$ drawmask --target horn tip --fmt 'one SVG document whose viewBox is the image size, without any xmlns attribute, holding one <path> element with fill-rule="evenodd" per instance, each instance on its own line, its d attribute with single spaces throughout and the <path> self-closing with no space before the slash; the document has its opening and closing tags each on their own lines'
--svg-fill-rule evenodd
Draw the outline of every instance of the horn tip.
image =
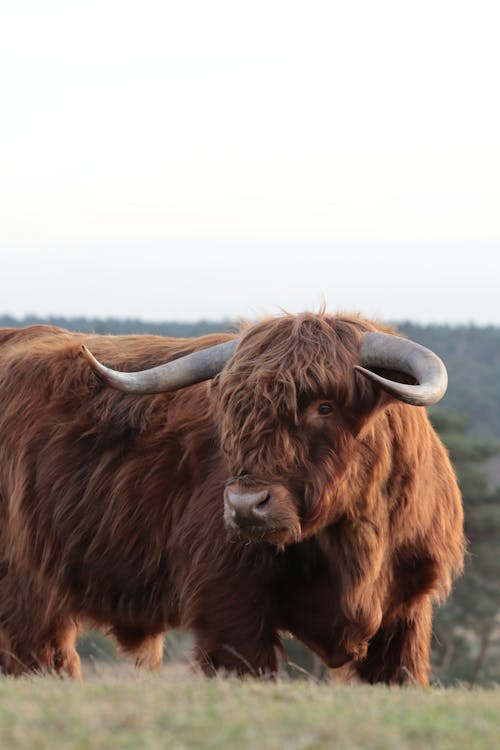
<svg viewBox="0 0 500 750">
<path fill-rule="evenodd" d="M 98 364 L 96 359 L 89 349 L 83 344 L 81 346 L 80 352 L 90 365 L 94 367 L 95 368 Z"/>
<path fill-rule="evenodd" d="M 107 369 L 101 364 L 87 347 L 83 343 L 81 346 L 81 353 L 84 358 L 96 376 L 105 382 L 109 380 Z"/>
</svg>

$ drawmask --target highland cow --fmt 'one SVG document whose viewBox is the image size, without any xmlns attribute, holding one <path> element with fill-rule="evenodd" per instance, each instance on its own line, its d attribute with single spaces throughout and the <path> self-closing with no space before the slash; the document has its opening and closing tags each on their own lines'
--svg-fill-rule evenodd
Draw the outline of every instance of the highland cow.
<svg viewBox="0 0 500 750">
<path fill-rule="evenodd" d="M 78 677 L 81 670 L 75 644 L 81 622 L 105 627 L 137 661 L 154 667 L 161 661 L 163 633 L 170 628 L 187 628 L 195 638 L 195 657 L 207 675 L 221 670 L 258 675 L 275 672 L 283 633 L 292 633 L 332 668 L 344 667 L 368 682 L 428 684 L 433 601 L 444 599 L 463 559 L 462 507 L 453 468 L 422 407 L 438 401 L 446 389 L 446 370 L 436 354 L 360 317 L 320 313 L 272 318 L 244 327 L 238 335 L 223 334 L 183 340 L 153 336 L 106 336 L 75 334 L 48 326 L 0 330 L 0 666 L 7 674 L 56 668 Z"/>
</svg>

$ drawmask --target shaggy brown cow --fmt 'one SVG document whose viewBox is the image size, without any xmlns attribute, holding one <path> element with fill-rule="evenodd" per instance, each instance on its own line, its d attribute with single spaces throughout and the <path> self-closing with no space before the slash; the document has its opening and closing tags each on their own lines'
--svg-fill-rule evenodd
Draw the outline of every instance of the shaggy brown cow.
<svg viewBox="0 0 500 750">
<path fill-rule="evenodd" d="M 74 647 L 80 621 L 89 621 L 111 630 L 123 649 L 151 667 L 161 661 L 163 631 L 175 627 L 190 629 L 196 640 L 196 659 L 208 674 L 219 668 L 256 675 L 276 670 L 281 632 L 291 632 L 333 668 L 348 664 L 367 682 L 428 682 L 432 599 L 442 599 L 463 562 L 462 504 L 448 456 L 420 406 L 437 401 L 446 389 L 446 373 L 440 359 L 424 348 L 388 333 L 363 318 L 321 313 L 268 319 L 243 329 L 238 337 L 215 335 L 183 340 L 151 336 L 104 336 L 75 334 L 47 326 L 0 330 L 0 665 L 8 674 L 51 667 L 79 676 L 79 661 Z M 133 374 L 112 371 L 97 362 L 82 344 L 119 371 L 145 371 Z"/>
</svg>

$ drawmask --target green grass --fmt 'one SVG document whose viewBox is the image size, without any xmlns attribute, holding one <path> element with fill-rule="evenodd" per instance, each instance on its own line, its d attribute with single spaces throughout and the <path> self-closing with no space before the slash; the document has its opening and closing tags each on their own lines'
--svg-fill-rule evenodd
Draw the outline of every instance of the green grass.
<svg viewBox="0 0 500 750">
<path fill-rule="evenodd" d="M 315 684 L 311 681 L 282 681 L 268 683 L 251 680 L 218 679 L 210 681 L 173 668 L 152 676 L 121 670 L 92 675 L 81 685 L 56 678 L 0 679 L 0 748 L 4 749 L 111 750 L 187 749 L 256 748 L 264 750 L 315 750 L 321 748 L 364 748 L 376 750 L 436 749 L 441 750 L 498 750 L 500 746 L 500 690 L 486 690 L 393 688 Z"/>
</svg>

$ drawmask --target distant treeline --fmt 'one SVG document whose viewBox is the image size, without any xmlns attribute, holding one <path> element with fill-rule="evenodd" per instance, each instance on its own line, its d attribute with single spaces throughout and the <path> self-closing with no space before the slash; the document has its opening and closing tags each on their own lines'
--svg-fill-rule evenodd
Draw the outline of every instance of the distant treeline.
<svg viewBox="0 0 500 750">
<path fill-rule="evenodd" d="M 500 327 L 492 326 L 480 327 L 472 325 L 463 326 L 429 325 L 424 326 L 408 322 L 398 324 L 398 328 L 410 338 L 435 351 L 443 360 L 447 367 L 449 378 L 449 385 L 447 393 L 438 408 L 444 408 L 457 413 L 465 418 L 468 433 L 479 437 L 500 438 Z"/>
<path fill-rule="evenodd" d="M 17 318 L 7 315 L 0 316 L 0 327 L 21 327 L 42 324 L 48 324 L 77 332 L 107 334 L 150 334 L 179 337 L 192 337 L 215 332 L 235 331 L 239 325 L 235 322 L 230 320 L 216 321 L 201 320 L 194 322 L 178 322 L 174 321 L 154 322 L 147 322 L 137 319 L 70 317 L 52 316 L 43 318 L 36 315 L 27 315 L 22 318 Z"/>
<path fill-rule="evenodd" d="M 500 327 L 491 326 L 483 327 L 474 326 L 422 325 L 409 322 L 398 323 L 398 328 L 408 336 L 428 347 L 440 355 L 447 365 L 449 376 L 449 386 L 447 394 L 439 406 L 459 414 L 466 420 L 468 434 L 477 436 L 500 439 Z M 18 327 L 35 324 L 47 323 L 76 331 L 112 334 L 147 333 L 170 336 L 191 337 L 212 332 L 233 331 L 238 329 L 238 322 L 228 319 L 220 321 L 201 320 L 196 322 L 147 322 L 137 319 L 66 318 L 57 316 L 46 318 L 31 315 L 20 319 L 5 315 L 0 317 L 0 326 L 11 326 Z"/>
</svg>

